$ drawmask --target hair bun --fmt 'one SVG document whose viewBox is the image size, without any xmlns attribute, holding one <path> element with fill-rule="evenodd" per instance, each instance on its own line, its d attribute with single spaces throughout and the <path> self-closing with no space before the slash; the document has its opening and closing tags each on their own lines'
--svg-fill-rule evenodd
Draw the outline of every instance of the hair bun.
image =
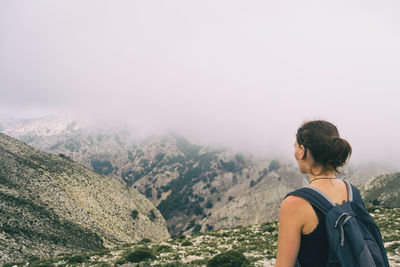
<svg viewBox="0 0 400 267">
<path fill-rule="evenodd" d="M 344 139 L 340 138 L 338 131 L 335 125 L 329 122 L 321 120 L 305 122 L 298 130 L 296 136 L 297 143 L 304 146 L 309 149 L 316 164 L 321 165 L 326 170 L 333 170 L 338 173 L 338 167 L 342 167 L 350 156 L 352 151 L 350 144 Z"/>
<path fill-rule="evenodd" d="M 333 138 L 332 136 L 331 143 L 332 145 L 337 144 L 335 143 L 340 142 L 343 140 L 339 137 L 335 136 Z"/>
<path fill-rule="evenodd" d="M 332 138 L 332 142 L 330 148 L 330 159 L 328 162 L 334 166 L 338 166 L 339 167 L 343 166 L 351 153 L 351 148 L 348 142 L 345 140 L 337 136 L 336 136 Z"/>
</svg>

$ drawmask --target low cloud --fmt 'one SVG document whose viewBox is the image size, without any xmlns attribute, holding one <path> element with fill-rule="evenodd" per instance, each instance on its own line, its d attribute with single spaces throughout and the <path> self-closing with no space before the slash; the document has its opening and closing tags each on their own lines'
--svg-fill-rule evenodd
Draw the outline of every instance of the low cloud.
<svg viewBox="0 0 400 267">
<path fill-rule="evenodd" d="M 296 129 L 304 120 L 325 119 L 337 124 L 340 132 L 353 146 L 355 161 L 375 160 L 400 162 L 400 128 L 397 117 L 400 113 L 399 102 L 400 45 L 399 18 L 400 4 L 396 1 L 366 2 L 361 6 L 347 1 L 324 3 L 287 1 L 283 2 L 202 1 L 197 3 L 184 1 L 120 1 L 113 3 L 105 1 L 50 1 L 18 2 L 7 0 L 0 5 L 0 29 L 2 36 L 0 47 L 0 113 L 24 117 L 55 113 L 65 113 L 94 120 L 117 121 L 156 133 L 174 131 L 190 136 L 200 142 L 268 155 L 291 155 Z"/>
</svg>

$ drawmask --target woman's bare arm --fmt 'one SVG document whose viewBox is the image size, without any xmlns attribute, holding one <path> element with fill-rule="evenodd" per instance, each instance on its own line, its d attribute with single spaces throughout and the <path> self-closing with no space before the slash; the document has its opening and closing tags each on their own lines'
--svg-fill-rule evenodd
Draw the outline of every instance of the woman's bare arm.
<svg viewBox="0 0 400 267">
<path fill-rule="evenodd" d="M 277 258 L 276 262 L 275 267 L 293 267 L 295 264 L 299 249 L 300 245 L 301 233 L 305 221 L 304 210 L 304 205 L 306 201 L 304 199 L 294 196 L 289 196 L 282 202 L 280 210 L 279 228 L 278 235 L 278 243 Z"/>
</svg>

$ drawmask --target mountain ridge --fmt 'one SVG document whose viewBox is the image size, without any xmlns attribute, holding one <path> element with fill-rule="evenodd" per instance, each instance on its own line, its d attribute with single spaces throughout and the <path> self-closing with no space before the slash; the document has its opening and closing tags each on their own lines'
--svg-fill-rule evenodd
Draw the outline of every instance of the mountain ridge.
<svg viewBox="0 0 400 267">
<path fill-rule="evenodd" d="M 137 189 L 158 208 L 166 220 L 170 233 L 174 235 L 241 225 L 249 225 L 277 219 L 280 203 L 286 193 L 308 183 L 306 177 L 300 173 L 294 162 L 270 158 L 261 158 L 225 149 L 216 149 L 192 143 L 183 137 L 173 133 L 145 138 L 137 138 L 128 131 L 96 127 L 74 120 L 58 122 L 57 118 L 43 118 L 26 122 L 2 124 L 4 131 L 38 148 L 54 154 L 62 153 L 85 166 L 122 182 Z M 369 164 L 361 168 L 349 167 L 345 169 L 346 178 L 356 185 L 361 185 L 370 177 L 385 171 L 385 168 L 378 169 Z"/>
</svg>

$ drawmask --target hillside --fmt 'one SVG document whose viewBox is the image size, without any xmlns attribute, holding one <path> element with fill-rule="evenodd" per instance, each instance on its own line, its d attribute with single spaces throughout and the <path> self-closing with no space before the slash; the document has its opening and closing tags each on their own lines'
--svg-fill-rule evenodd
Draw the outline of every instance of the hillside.
<svg viewBox="0 0 400 267">
<path fill-rule="evenodd" d="M 364 200 L 367 205 L 374 206 L 396 207 L 400 207 L 400 198 L 399 194 L 400 184 L 400 172 L 395 173 L 377 176 L 368 181 L 368 182 L 362 189 L 362 193 Z"/>
<path fill-rule="evenodd" d="M 113 249 L 81 254 L 69 254 L 53 258 L 34 259 L 29 261 L 29 266 L 66 266 L 110 266 L 156 266 L 160 267 L 183 266 L 205 266 L 215 256 L 223 252 L 233 250 L 242 253 L 248 260 L 252 266 L 272 267 L 275 262 L 277 239 L 278 221 L 243 227 L 238 227 L 194 234 L 189 236 L 181 236 L 161 242 L 150 242 L 146 240 L 133 244 L 129 244 Z M 400 219 L 400 208 L 389 209 L 381 207 L 376 207 L 370 211 L 381 231 L 391 266 L 400 266 L 400 224 L 392 224 Z M 27 261 L 9 263 L 4 267 L 19 266 L 26 266 Z"/>
<path fill-rule="evenodd" d="M 169 237 L 164 219 L 151 202 L 133 188 L 129 188 L 116 180 L 97 173 L 72 161 L 64 155 L 55 155 L 47 154 L 3 134 L 0 134 L 0 254 L 1 262 L 32 256 L 56 255 L 60 253 L 85 251 L 110 247 L 124 243 L 134 242 L 146 238 L 154 240 L 162 240 Z"/>
</svg>

